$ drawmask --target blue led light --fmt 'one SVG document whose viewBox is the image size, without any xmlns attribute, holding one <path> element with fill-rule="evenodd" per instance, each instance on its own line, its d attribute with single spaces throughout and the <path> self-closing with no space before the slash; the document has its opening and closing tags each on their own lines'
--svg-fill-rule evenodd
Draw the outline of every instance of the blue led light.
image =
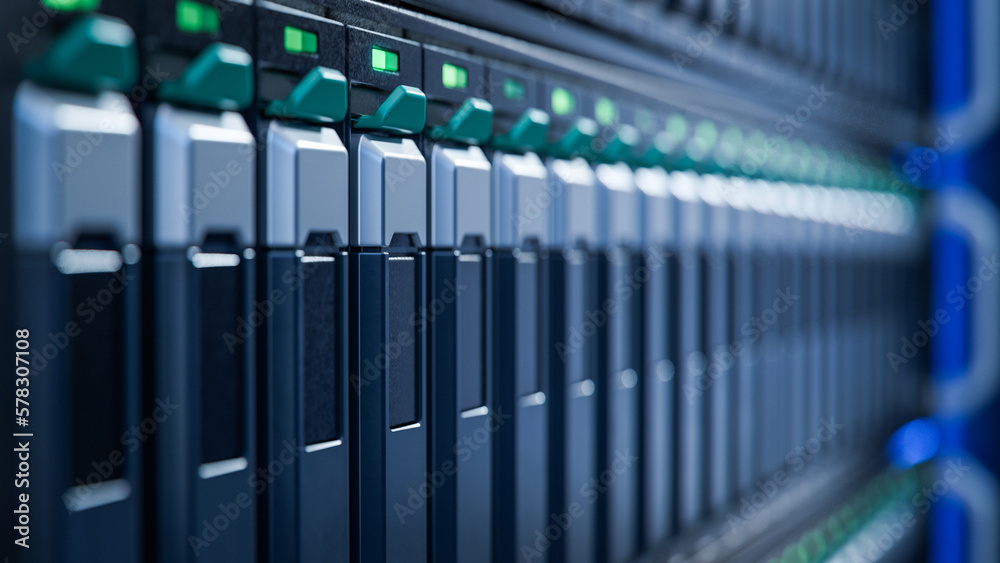
<svg viewBox="0 0 1000 563">
<path fill-rule="evenodd" d="M 887 447 L 887 453 L 892 464 L 898 468 L 905 469 L 931 459 L 938 451 L 940 440 L 939 429 L 934 422 L 925 418 L 912 420 L 901 427 L 890 437 Z"/>
</svg>

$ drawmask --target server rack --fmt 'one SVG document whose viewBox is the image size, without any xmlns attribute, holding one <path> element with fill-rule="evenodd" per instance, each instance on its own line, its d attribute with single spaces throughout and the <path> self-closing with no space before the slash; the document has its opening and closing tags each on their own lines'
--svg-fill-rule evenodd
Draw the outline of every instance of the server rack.
<svg viewBox="0 0 1000 563">
<path fill-rule="evenodd" d="M 859 527 L 929 476 L 927 469 L 887 470 L 877 454 L 898 425 L 923 413 L 924 356 L 891 373 L 881 356 L 895 332 L 925 316 L 925 288 L 894 296 L 894 289 L 926 274 L 925 200 L 885 164 L 896 138 L 921 139 L 926 85 L 920 73 L 920 18 L 885 47 L 858 20 L 884 12 L 884 6 L 726 2 L 417 2 L 392 5 L 362 0 L 318 0 L 314 2 L 44 0 L 5 5 L 3 19 L 37 31 L 4 60 L 3 119 L 13 133 L 0 148 L 13 176 L 4 179 L 3 260 L 11 272 L 4 329 L 48 334 L 81 314 L 71 305 L 115 275 L 137 279 L 89 331 L 51 364 L 58 378 L 33 365 L 40 441 L 33 551 L 14 551 L 18 559 L 437 561 L 751 559 L 804 550 L 850 546 Z M 125 447 L 123 469 L 98 479 L 96 500 L 66 504 L 68 480 Z M 81 135 L 94 146 L 65 181 L 43 164 L 67 160 Z M 172 412 L 131 451 L 124 433 L 158 409 Z M 98 372 L 107 392 L 86 411 L 77 395 Z M 846 493 L 861 490 L 850 519 L 833 509 Z M 88 553 L 79 546 L 113 530 L 121 539 Z M 820 491 L 822 500 L 799 521 L 793 507 Z M 912 554 L 915 532 L 896 549 Z M 101 426 L 103 442 L 80 430 Z M 99 273 L 98 284 L 73 284 Z"/>
</svg>

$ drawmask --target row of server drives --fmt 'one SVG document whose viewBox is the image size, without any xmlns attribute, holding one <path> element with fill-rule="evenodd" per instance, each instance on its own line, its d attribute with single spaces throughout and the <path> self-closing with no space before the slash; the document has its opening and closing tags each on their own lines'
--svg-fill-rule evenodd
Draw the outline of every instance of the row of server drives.
<svg viewBox="0 0 1000 563">
<path fill-rule="evenodd" d="M 714 141 L 690 135 L 679 148 L 694 170 L 664 170 L 673 153 L 662 136 L 648 136 L 631 97 L 539 80 L 530 71 L 341 24 L 274 5 L 208 4 L 183 1 L 144 4 L 146 27 L 140 59 L 127 3 L 118 16 L 54 13 L 44 51 L 25 66 L 13 100 L 14 320 L 30 354 L 31 462 L 31 548 L 16 554 L 26 561 L 83 561 L 626 561 L 707 519 L 723 515 L 765 474 L 878 447 L 889 431 L 920 410 L 920 343 L 888 356 L 919 319 L 924 241 L 915 203 L 902 194 L 721 174 Z M 645 111 L 661 131 L 667 111 Z"/>
</svg>

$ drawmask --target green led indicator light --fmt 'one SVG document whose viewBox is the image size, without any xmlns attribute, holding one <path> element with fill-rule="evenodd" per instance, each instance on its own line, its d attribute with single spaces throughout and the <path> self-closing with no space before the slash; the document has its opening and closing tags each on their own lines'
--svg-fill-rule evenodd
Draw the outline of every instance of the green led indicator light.
<svg viewBox="0 0 1000 563">
<path fill-rule="evenodd" d="M 681 142 L 687 137 L 688 131 L 688 125 L 686 120 L 681 114 L 672 114 L 668 119 L 665 127 L 666 131 L 675 142 Z"/>
<path fill-rule="evenodd" d="M 721 135 L 719 141 L 717 158 L 724 164 L 727 165 L 734 163 L 738 158 L 742 149 L 743 139 L 743 134 L 738 128 L 732 127 L 728 127 Z"/>
<path fill-rule="evenodd" d="M 467 87 L 468 83 L 468 74 L 465 68 L 448 63 L 442 64 L 442 82 L 445 87 L 449 89 L 463 89 Z"/>
<path fill-rule="evenodd" d="M 790 159 L 793 164 L 794 168 L 790 171 L 792 175 L 791 179 L 797 181 L 803 182 L 808 181 L 807 177 L 812 168 L 811 155 L 808 147 L 803 141 L 795 141 L 791 148 Z"/>
<path fill-rule="evenodd" d="M 399 57 L 398 53 L 375 46 L 372 47 L 372 68 L 377 71 L 384 72 L 398 72 L 399 68 Z"/>
<path fill-rule="evenodd" d="M 765 165 L 765 170 L 772 179 L 775 179 L 788 171 L 788 156 L 790 153 L 788 142 L 782 137 L 773 137 L 768 138 L 766 147 L 769 151 Z"/>
<path fill-rule="evenodd" d="M 557 115 L 564 116 L 574 112 L 576 105 L 576 100 L 572 93 L 562 87 L 558 87 L 552 90 L 551 101 L 552 111 Z"/>
<path fill-rule="evenodd" d="M 202 29 L 204 33 L 211 34 L 218 32 L 220 24 L 220 19 L 218 11 L 213 7 L 207 6 L 203 6 L 202 14 L 203 18 L 203 27 Z"/>
<path fill-rule="evenodd" d="M 42 0 L 42 4 L 52 10 L 73 11 L 81 12 L 86 11 L 92 11 L 98 8 L 101 0 Z"/>
<path fill-rule="evenodd" d="M 598 123 L 605 126 L 608 126 L 616 122 L 618 115 L 617 105 L 614 102 L 607 98 L 602 97 L 597 100 L 595 106 L 595 117 Z"/>
<path fill-rule="evenodd" d="M 686 145 L 686 152 L 688 157 L 695 162 L 705 162 L 715 149 L 718 136 L 717 128 L 713 122 L 706 120 L 702 120 L 696 125 L 693 136 L 689 139 Z"/>
<path fill-rule="evenodd" d="M 718 134 L 716 126 L 712 121 L 702 120 L 697 126 L 695 132 L 695 137 L 700 142 L 707 147 L 714 146 L 718 138 Z"/>
<path fill-rule="evenodd" d="M 313 33 L 289 26 L 284 27 L 284 45 L 287 52 L 298 54 L 315 54 L 317 51 L 317 35 Z"/>
<path fill-rule="evenodd" d="M 218 31 L 220 23 L 219 13 L 214 7 L 190 0 L 179 0 L 176 4 L 176 24 L 179 30 L 188 33 L 201 33 L 212 34 Z"/>
<path fill-rule="evenodd" d="M 503 82 L 503 94 L 506 99 L 514 101 L 523 101 L 526 95 L 524 82 L 511 78 L 506 78 Z"/>
<path fill-rule="evenodd" d="M 202 11 L 199 3 L 193 2 L 186 0 L 179 0 L 176 5 L 176 22 L 178 29 L 185 32 L 194 33 L 200 32 L 202 25 Z"/>
</svg>

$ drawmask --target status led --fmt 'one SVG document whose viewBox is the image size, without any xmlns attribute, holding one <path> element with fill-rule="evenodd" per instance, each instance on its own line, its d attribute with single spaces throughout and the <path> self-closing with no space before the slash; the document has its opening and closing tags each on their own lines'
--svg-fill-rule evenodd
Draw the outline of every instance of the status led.
<svg viewBox="0 0 1000 563">
<path fill-rule="evenodd" d="M 572 93 L 564 88 L 558 87 L 552 90 L 551 99 L 551 103 L 552 111 L 557 115 L 563 116 L 572 113 L 575 109 L 576 100 Z"/>
<path fill-rule="evenodd" d="M 373 45 L 372 52 L 372 68 L 377 71 L 384 72 L 398 72 L 399 68 L 399 54 Z"/>
<path fill-rule="evenodd" d="M 606 126 L 613 124 L 617 118 L 617 108 L 614 102 L 607 98 L 603 97 L 598 99 L 595 105 L 595 118 L 599 124 Z"/>
<path fill-rule="evenodd" d="M 688 131 L 688 125 L 686 120 L 681 114 L 672 114 L 667 121 L 665 129 L 672 139 L 676 142 L 682 142 L 687 137 Z"/>
<path fill-rule="evenodd" d="M 463 89 L 467 87 L 468 81 L 468 75 L 466 69 L 449 63 L 444 63 L 442 67 L 442 82 L 445 87 L 449 89 Z"/>
<path fill-rule="evenodd" d="M 693 137 L 688 141 L 687 148 L 688 156 L 693 160 L 699 162 L 703 161 L 715 148 L 718 138 L 718 133 L 716 125 L 712 122 L 708 120 L 702 120 L 695 128 Z"/>
<path fill-rule="evenodd" d="M 175 11 L 175 22 L 178 29 L 183 32 L 190 33 L 199 33 L 214 34 L 219 30 L 220 22 L 219 12 L 213 7 L 191 0 L 177 0 Z M 59 0 L 65 2 L 69 0 Z"/>
<path fill-rule="evenodd" d="M 176 25 L 180 31 L 191 33 L 200 33 L 203 25 L 203 16 L 202 7 L 200 3 L 187 0 L 178 0 L 176 7 Z"/>
<path fill-rule="evenodd" d="M 42 0 L 42 4 L 47 7 L 54 10 L 73 11 L 91 11 L 97 9 L 101 0 Z"/>
<path fill-rule="evenodd" d="M 218 32 L 220 23 L 220 19 L 218 11 L 213 6 L 202 5 L 202 32 L 212 34 Z"/>
<path fill-rule="evenodd" d="M 297 54 L 315 54 L 317 50 L 317 38 L 316 34 L 293 27 L 287 25 L 284 29 L 284 43 L 286 51 Z"/>
<path fill-rule="evenodd" d="M 743 139 L 743 134 L 737 127 L 729 127 L 724 130 L 719 139 L 718 150 L 718 157 L 726 164 L 734 163 L 738 159 L 742 149 Z"/>
<path fill-rule="evenodd" d="M 511 78 L 506 78 L 503 82 L 503 94 L 506 99 L 514 101 L 523 101 L 526 96 L 524 82 Z"/>
</svg>

